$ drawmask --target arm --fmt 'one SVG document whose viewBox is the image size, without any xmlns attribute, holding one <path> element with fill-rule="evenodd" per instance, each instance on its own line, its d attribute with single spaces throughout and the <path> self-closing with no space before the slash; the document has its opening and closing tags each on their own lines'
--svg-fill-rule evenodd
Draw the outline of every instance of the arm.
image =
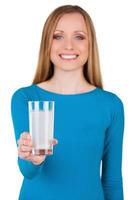
<svg viewBox="0 0 133 200">
<path fill-rule="evenodd" d="M 29 128 L 28 111 L 28 100 L 24 93 L 23 93 L 22 89 L 21 89 L 14 93 L 14 94 L 11 101 L 11 112 L 14 129 L 16 142 L 17 142 L 20 137 L 21 133 L 27 131 L 25 132 L 29 132 Z M 43 166 L 43 163 L 39 164 L 41 165 L 36 165 L 34 164 L 30 161 L 22 159 L 19 156 L 18 159 L 18 163 L 20 170 L 24 177 L 28 178 L 30 179 L 34 177 L 39 173 Z"/>
<path fill-rule="evenodd" d="M 123 188 L 122 171 L 121 166 L 122 168 L 122 148 L 123 142 L 124 122 L 124 109 L 122 101 L 121 101 L 116 95 L 114 99 L 112 119 L 111 123 L 106 132 L 105 139 L 103 156 L 102 163 L 102 182 L 105 199 L 106 200 L 122 200 L 124 199 L 123 194 Z"/>
</svg>

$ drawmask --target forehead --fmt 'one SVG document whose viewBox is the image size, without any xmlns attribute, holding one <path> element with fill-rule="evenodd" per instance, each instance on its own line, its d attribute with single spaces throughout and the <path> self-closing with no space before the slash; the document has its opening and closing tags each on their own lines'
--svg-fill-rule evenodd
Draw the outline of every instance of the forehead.
<svg viewBox="0 0 133 200">
<path fill-rule="evenodd" d="M 87 31 L 86 25 L 85 21 L 83 17 L 80 13 L 70 13 L 68 14 L 64 14 L 59 20 L 56 27 L 56 30 L 69 30 L 67 29 L 80 30 Z"/>
</svg>

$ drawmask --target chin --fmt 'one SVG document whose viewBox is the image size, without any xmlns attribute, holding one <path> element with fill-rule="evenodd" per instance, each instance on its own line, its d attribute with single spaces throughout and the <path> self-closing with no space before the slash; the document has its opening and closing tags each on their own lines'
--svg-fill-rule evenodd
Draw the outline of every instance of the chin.
<svg viewBox="0 0 133 200">
<path fill-rule="evenodd" d="M 61 69 L 59 70 L 68 71 L 74 71 L 79 69 L 80 68 L 82 67 L 80 66 L 74 66 L 70 65 L 72 66 L 66 65 L 68 66 L 63 66 L 62 68 L 62 66 L 57 68 Z"/>
</svg>

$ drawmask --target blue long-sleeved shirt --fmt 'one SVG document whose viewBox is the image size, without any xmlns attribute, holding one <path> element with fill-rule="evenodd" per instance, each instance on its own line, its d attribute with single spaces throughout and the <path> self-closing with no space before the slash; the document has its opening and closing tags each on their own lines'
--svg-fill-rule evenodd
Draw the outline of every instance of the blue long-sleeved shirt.
<svg viewBox="0 0 133 200">
<path fill-rule="evenodd" d="M 19 138 L 21 133 L 25 131 L 29 132 L 28 111 L 28 101 L 35 100 L 51 100 L 55 101 L 55 113 L 54 136 L 58 141 L 58 143 L 54 148 L 54 154 L 46 157 L 46 159 L 41 165 L 35 165 L 28 161 L 18 158 L 18 162 L 20 170 L 23 174 L 24 178 L 19 197 L 19 200 L 90 200 L 123 200 L 122 160 L 122 151 L 124 127 L 124 108 L 121 99 L 115 94 L 97 87 L 91 91 L 77 94 L 62 94 L 51 92 L 41 88 L 35 84 L 19 89 L 13 94 L 11 102 L 11 110 L 16 142 Z M 100 166 L 102 170 L 100 174 Z"/>
</svg>

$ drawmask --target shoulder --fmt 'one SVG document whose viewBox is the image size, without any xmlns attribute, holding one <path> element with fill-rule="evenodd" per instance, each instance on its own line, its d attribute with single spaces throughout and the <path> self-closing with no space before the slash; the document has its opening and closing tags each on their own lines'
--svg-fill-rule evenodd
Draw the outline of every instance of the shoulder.
<svg viewBox="0 0 133 200">
<path fill-rule="evenodd" d="M 23 100 L 21 99 L 26 100 L 28 100 L 30 95 L 32 94 L 34 89 L 34 85 L 32 85 L 28 86 L 19 88 L 16 90 L 15 91 L 12 95 L 11 100 L 11 101 L 20 100 L 20 99 Z"/>
<path fill-rule="evenodd" d="M 111 91 L 110 91 L 103 89 L 100 88 L 100 93 L 99 98 L 106 104 L 111 104 L 113 108 L 115 107 L 116 108 L 125 106 L 124 105 L 122 98 L 117 94 Z"/>
</svg>

